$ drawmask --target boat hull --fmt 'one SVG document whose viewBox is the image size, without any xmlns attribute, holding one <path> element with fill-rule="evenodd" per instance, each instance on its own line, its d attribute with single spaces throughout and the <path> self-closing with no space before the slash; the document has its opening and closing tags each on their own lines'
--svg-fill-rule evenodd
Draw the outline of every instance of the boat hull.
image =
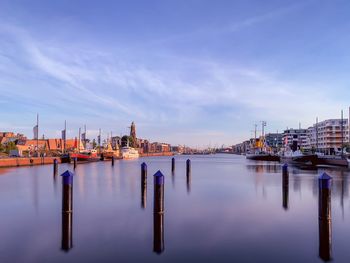
<svg viewBox="0 0 350 263">
<path fill-rule="evenodd" d="M 77 158 L 77 161 L 80 162 L 93 162 L 100 161 L 100 158 L 96 156 L 92 156 L 87 154 L 76 153 L 73 153 L 69 154 L 69 159 L 71 163 L 74 159 L 75 158 Z"/>
<path fill-rule="evenodd" d="M 318 165 L 326 165 L 337 166 L 348 167 L 349 165 L 348 159 L 344 157 L 344 158 L 332 156 L 322 156 L 318 158 Z"/>
<path fill-rule="evenodd" d="M 318 164 L 318 156 L 316 155 L 303 155 L 301 156 L 281 156 L 281 162 L 285 163 L 296 164 L 303 164 L 312 165 L 314 166 Z"/>
<path fill-rule="evenodd" d="M 266 154 L 253 154 L 251 155 L 246 155 L 246 158 L 250 160 L 263 161 L 278 161 L 276 162 L 280 161 L 280 157 L 276 155 Z"/>
</svg>

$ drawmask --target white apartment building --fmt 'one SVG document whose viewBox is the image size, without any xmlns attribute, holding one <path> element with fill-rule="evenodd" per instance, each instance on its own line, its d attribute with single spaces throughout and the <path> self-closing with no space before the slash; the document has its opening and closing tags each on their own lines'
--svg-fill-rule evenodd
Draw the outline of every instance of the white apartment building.
<svg viewBox="0 0 350 263">
<path fill-rule="evenodd" d="M 329 119 L 318 123 L 314 125 L 308 129 L 308 142 L 309 144 L 308 148 L 317 150 L 326 154 L 332 154 L 337 151 L 341 151 L 342 143 L 349 143 L 349 122 L 347 119 L 343 119 L 343 130 L 341 124 L 341 119 Z"/>
<path fill-rule="evenodd" d="M 292 129 L 285 130 L 283 133 L 283 146 L 285 147 L 293 145 L 293 139 L 296 140 L 297 140 L 298 147 L 302 148 L 303 149 L 307 149 L 309 145 L 308 130 L 306 129 L 296 129 L 290 128 Z"/>
</svg>

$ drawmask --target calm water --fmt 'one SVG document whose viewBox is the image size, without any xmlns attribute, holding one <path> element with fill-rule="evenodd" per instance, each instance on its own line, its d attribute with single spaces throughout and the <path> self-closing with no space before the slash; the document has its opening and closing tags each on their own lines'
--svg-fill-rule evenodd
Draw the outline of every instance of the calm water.
<svg viewBox="0 0 350 263">
<path fill-rule="evenodd" d="M 295 167 L 289 168 L 289 187 L 282 187 L 281 166 L 276 163 L 261 163 L 247 160 L 243 157 L 231 155 L 215 155 L 211 156 L 191 156 L 192 170 L 190 181 L 186 180 L 185 163 L 187 156 L 176 156 L 176 173 L 171 175 L 171 157 L 143 158 L 131 161 L 116 161 L 114 168 L 110 162 L 79 164 L 74 174 L 72 228 L 62 213 L 62 180 L 60 176 L 54 179 L 52 165 L 5 169 L 0 169 L 0 208 L 1 212 L 0 235 L 0 262 L 186 262 L 323 262 L 319 255 L 326 259 L 329 255 L 334 262 L 348 262 L 350 257 L 350 213 L 348 171 L 339 169 L 302 170 Z M 325 170 L 333 177 L 331 196 L 331 219 L 324 221 L 319 229 L 318 200 L 318 175 Z M 165 211 L 162 217 L 153 218 L 153 174 L 160 169 L 165 176 Z M 148 164 L 147 195 L 143 195 L 144 209 L 142 202 L 140 164 L 144 161 Z M 58 167 L 60 173 L 73 168 L 70 164 L 63 164 Z M 72 238 L 72 247 L 68 250 L 61 249 L 70 246 L 70 233 Z"/>
</svg>

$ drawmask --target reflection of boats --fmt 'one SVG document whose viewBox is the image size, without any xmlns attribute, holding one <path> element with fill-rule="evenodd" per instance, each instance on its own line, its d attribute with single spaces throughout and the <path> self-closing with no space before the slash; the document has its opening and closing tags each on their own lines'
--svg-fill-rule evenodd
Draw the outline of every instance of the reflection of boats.
<svg viewBox="0 0 350 263">
<path fill-rule="evenodd" d="M 318 160 L 318 156 L 315 154 L 304 154 L 299 150 L 295 151 L 290 151 L 284 152 L 282 156 L 279 158 L 281 158 L 281 162 L 295 164 L 300 164 L 317 165 Z"/>
<path fill-rule="evenodd" d="M 122 158 L 125 159 L 134 159 L 139 157 L 139 155 L 138 151 L 134 148 L 126 146 L 124 147 L 122 147 Z"/>
<path fill-rule="evenodd" d="M 264 161 L 280 161 L 280 157 L 277 155 L 272 154 L 263 152 L 258 152 L 260 153 L 252 153 L 254 154 L 248 153 L 246 154 L 246 158 L 251 160 Z"/>
<path fill-rule="evenodd" d="M 69 158 L 70 162 L 74 159 L 72 158 L 77 158 L 77 161 L 80 162 L 90 162 L 99 161 L 100 159 L 97 155 L 97 151 L 93 149 L 89 151 L 83 151 L 79 153 L 69 153 Z"/>
</svg>

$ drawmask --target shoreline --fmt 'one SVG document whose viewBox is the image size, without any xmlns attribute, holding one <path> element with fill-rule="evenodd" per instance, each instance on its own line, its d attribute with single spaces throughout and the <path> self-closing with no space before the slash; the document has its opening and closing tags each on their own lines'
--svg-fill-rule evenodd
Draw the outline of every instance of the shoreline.
<svg viewBox="0 0 350 263">
<path fill-rule="evenodd" d="M 0 158 L 0 168 L 5 168 L 18 167 L 27 166 L 42 165 L 53 164 L 54 160 L 57 159 L 58 163 L 62 163 L 61 158 L 62 157 L 11 157 L 7 158 Z M 154 153 L 140 154 L 140 157 L 148 157 L 167 156 L 172 156 L 175 154 L 171 152 L 163 152 L 161 153 Z M 103 160 L 106 161 L 111 161 L 109 160 Z M 123 160 L 121 159 L 117 158 L 119 159 L 117 160 Z"/>
</svg>

